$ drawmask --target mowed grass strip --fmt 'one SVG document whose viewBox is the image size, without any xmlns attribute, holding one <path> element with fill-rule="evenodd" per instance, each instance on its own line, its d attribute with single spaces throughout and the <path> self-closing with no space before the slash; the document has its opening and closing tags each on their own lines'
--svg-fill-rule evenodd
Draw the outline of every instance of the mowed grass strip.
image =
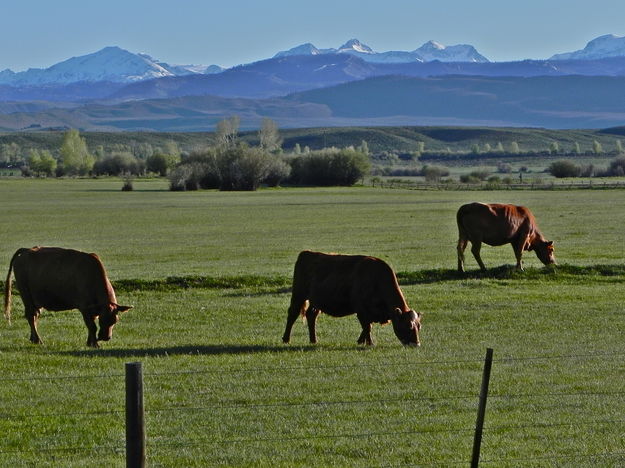
<svg viewBox="0 0 625 468">
<path fill-rule="evenodd" d="M 45 345 L 31 346 L 19 296 L 14 298 L 14 325 L 0 324 L 0 464 L 51 466 L 124 466 L 124 362 L 142 361 L 144 369 L 149 462 L 151 466 L 466 466 L 470 457 L 485 348 L 492 347 L 495 353 L 482 456 L 492 466 L 617 466 L 622 462 L 625 366 L 622 220 L 625 215 L 620 191 L 548 193 L 487 192 L 481 201 L 515 201 L 532 207 L 547 238 L 555 239 L 559 266 L 545 270 L 531 252 L 525 253 L 526 272 L 515 272 L 511 247 L 483 248 L 482 254 L 489 271 L 481 274 L 467 251 L 467 275 L 455 273 L 455 211 L 460 202 L 472 201 L 476 194 L 365 189 L 279 190 L 248 194 L 191 193 L 171 195 L 158 181 L 137 182 L 129 198 L 122 193 L 120 180 L 18 181 L 9 189 L 0 180 L 0 190 L 10 201 L 2 228 L 2 256 L 5 266 L 17 247 L 41 244 L 80 248 L 101 254 L 121 302 L 135 305 L 115 328 L 113 339 L 98 350 L 86 349 L 86 329 L 78 312 L 43 312 L 39 328 Z M 304 248 L 345 253 L 366 253 L 384 258 L 395 267 L 409 304 L 424 313 L 421 349 L 404 349 L 388 326 L 374 326 L 375 348 L 356 346 L 360 328 L 356 317 L 334 318 L 322 315 L 318 321 L 319 345 L 309 346 L 305 322 L 295 323 L 291 345 L 280 343 L 289 301 L 290 276 L 297 253 Z M 43 213 L 54 205 L 58 216 Z"/>
</svg>

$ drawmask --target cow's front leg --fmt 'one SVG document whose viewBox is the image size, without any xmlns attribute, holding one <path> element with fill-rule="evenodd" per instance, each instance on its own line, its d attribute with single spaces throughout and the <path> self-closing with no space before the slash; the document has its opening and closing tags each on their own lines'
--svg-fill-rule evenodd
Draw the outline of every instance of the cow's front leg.
<svg viewBox="0 0 625 468">
<path fill-rule="evenodd" d="M 357 344 L 364 344 L 368 346 L 372 346 L 374 344 L 372 339 L 371 332 L 371 323 L 366 321 L 359 316 L 358 318 L 360 323 L 362 327 L 362 331 L 358 339 Z"/>
<path fill-rule="evenodd" d="M 310 343 L 314 344 L 317 343 L 316 330 L 316 320 L 320 312 L 319 310 L 310 305 L 307 310 L 305 315 L 306 315 L 307 324 L 308 326 Z"/>
<path fill-rule="evenodd" d="M 97 330 L 97 326 L 95 322 L 95 316 L 86 312 L 81 311 L 85 323 L 88 329 L 88 333 L 87 346 L 97 348 L 99 347 L 96 336 Z"/>
<path fill-rule="evenodd" d="M 31 333 L 30 334 L 30 341 L 35 344 L 41 344 L 43 343 L 38 333 L 37 326 L 38 320 L 39 314 L 40 316 L 41 309 L 26 309 L 25 314 L 26 318 L 30 326 Z"/>
<path fill-rule="evenodd" d="M 522 255 L 524 250 L 528 250 L 528 245 L 529 245 L 528 241 L 524 238 L 523 238 L 517 242 L 513 242 L 512 245 L 514 252 L 516 260 L 516 269 L 520 271 L 524 271 L 522 263 Z"/>
</svg>

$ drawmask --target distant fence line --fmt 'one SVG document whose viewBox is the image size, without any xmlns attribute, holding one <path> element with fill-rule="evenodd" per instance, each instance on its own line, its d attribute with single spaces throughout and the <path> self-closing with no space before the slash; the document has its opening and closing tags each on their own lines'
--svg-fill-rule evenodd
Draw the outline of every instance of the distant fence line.
<svg viewBox="0 0 625 468">
<path fill-rule="evenodd" d="M 546 190 L 603 189 L 625 189 L 625 181 L 594 181 L 590 180 L 586 181 L 561 181 L 514 183 L 490 182 L 484 181 L 480 183 L 440 182 L 413 182 L 400 179 L 395 180 L 386 180 L 371 182 L 372 187 L 396 189 L 415 190 L 458 191 L 482 191 L 505 190 Z"/>
<path fill-rule="evenodd" d="M 455 395 L 390 398 L 304 401 L 305 402 L 263 401 L 244 403 L 224 400 L 210 403 L 210 406 L 160 406 L 144 408 L 146 414 L 167 412 L 206 411 L 215 412 L 216 407 L 227 411 L 239 409 L 271 410 L 277 407 L 304 406 L 365 406 L 375 404 L 403 403 L 410 404 L 420 401 L 445 402 L 456 400 L 476 400 L 477 391 Z M 474 427 L 452 427 L 438 428 L 434 427 L 403 431 L 378 431 L 291 436 L 287 434 L 269 435 L 265 437 L 237 437 L 188 441 L 178 438 L 160 439 L 147 443 L 147 448 L 160 448 L 191 447 L 209 444 L 245 444 L 269 442 L 280 440 L 303 441 L 311 439 L 356 439 L 402 435 L 469 433 L 474 432 Z M 39 418 L 47 419 L 104 415 L 120 416 L 125 412 L 120 403 L 120 407 L 106 410 L 67 412 L 0 414 L 0 420 L 11 421 L 21 425 L 36 425 Z M 588 420 L 582 415 L 582 420 L 567 422 L 536 422 L 487 426 L 484 430 L 485 435 L 498 430 L 514 430 L 537 429 L 572 426 L 595 426 L 600 425 L 621 426 L 625 424 L 625 419 L 608 419 Z M 595 391 L 581 390 L 577 391 L 516 393 L 494 393 L 487 396 L 492 399 L 516 399 L 529 398 L 533 399 L 579 397 L 612 397 L 625 395 L 624 391 Z M 20 449 L 0 446 L 0 456 L 6 456 L 41 452 L 62 454 L 54 456 L 63 460 L 63 453 L 97 450 L 112 452 L 121 456 L 124 452 L 124 443 L 121 439 L 119 445 L 93 446 L 46 447 L 29 449 Z M 381 364 L 338 366 L 304 366 L 219 369 L 220 373 L 258 372 L 281 373 L 285 372 L 352 368 L 356 369 L 383 366 L 405 367 L 409 364 L 385 363 Z M 509 357 L 491 359 L 494 364 L 511 364 L 517 362 L 575 359 L 610 358 L 625 356 L 625 352 L 611 352 L 545 356 Z M 21 381 L 39 382 L 55 380 L 122 378 L 124 374 L 110 372 L 110 374 L 82 375 L 31 376 L 0 378 L 0 382 L 7 383 Z M 538 460 L 557 460 L 577 457 L 584 458 L 611 458 L 624 456 L 625 452 L 616 451 L 593 454 L 582 453 L 562 455 L 558 453 L 532 458 Z M 193 371 L 141 373 L 141 377 L 158 380 L 168 376 L 212 374 L 216 371 Z M 413 362 L 408 365 L 453 365 L 485 362 L 481 359 L 461 359 L 457 360 Z M 479 463 L 485 464 L 517 461 L 513 458 L 481 458 L 478 451 Z M 438 466 L 450 463 L 467 463 L 467 459 L 437 463 L 418 463 L 419 466 Z M 126 414 L 128 418 L 128 373 L 126 373 L 127 393 Z M 126 439 L 126 452 L 128 457 L 128 439 Z M 145 436 L 142 443 L 146 450 Z"/>
</svg>

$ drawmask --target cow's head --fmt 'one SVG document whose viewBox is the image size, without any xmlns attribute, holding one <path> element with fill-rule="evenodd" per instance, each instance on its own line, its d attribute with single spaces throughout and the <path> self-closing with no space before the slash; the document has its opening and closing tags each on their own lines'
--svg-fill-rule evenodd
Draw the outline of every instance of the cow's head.
<svg viewBox="0 0 625 468">
<path fill-rule="evenodd" d="M 535 250 L 536 255 L 543 264 L 547 265 L 556 263 L 554 255 L 554 245 L 553 241 L 549 241 L 538 240 L 534 244 L 530 246 L 529 250 Z"/>
<path fill-rule="evenodd" d="M 132 306 L 125 306 L 111 303 L 108 311 L 102 313 L 99 317 L 99 324 L 100 326 L 97 341 L 109 341 L 112 336 L 112 330 L 114 326 L 119 320 L 119 314 L 132 308 Z"/>
<path fill-rule="evenodd" d="M 402 343 L 407 346 L 420 346 L 420 339 L 419 334 L 421 326 L 421 320 L 422 314 L 413 310 L 409 310 L 403 313 L 400 308 L 396 308 L 391 315 L 391 320 L 395 334 Z"/>
</svg>

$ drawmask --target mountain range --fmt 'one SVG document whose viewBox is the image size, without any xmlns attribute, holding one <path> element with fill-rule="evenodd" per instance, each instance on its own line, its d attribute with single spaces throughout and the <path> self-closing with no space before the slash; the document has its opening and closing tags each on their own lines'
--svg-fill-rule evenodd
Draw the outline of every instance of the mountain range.
<svg viewBox="0 0 625 468">
<path fill-rule="evenodd" d="M 491 62 L 469 45 L 446 46 L 430 41 L 411 51 L 376 52 L 355 38 L 337 48 L 319 49 L 308 43 L 277 53 L 271 58 L 227 69 L 216 66 L 190 65 L 173 65 L 117 47 L 108 47 L 89 55 L 71 58 L 45 69 L 32 69 L 17 73 L 7 70 L 0 72 L 0 130 L 9 131 L 72 127 L 90 130 L 140 130 L 189 131 L 212 130 L 216 122 L 234 113 L 241 117 L 242 128 L 255 128 L 265 115 L 285 127 L 309 126 L 447 124 L 468 125 L 546 126 L 554 128 L 573 128 L 621 125 L 625 122 L 625 104 L 620 99 L 625 93 L 625 37 L 606 35 L 592 40 L 581 50 L 557 54 L 546 60 L 527 60 L 508 62 Z"/>
</svg>

